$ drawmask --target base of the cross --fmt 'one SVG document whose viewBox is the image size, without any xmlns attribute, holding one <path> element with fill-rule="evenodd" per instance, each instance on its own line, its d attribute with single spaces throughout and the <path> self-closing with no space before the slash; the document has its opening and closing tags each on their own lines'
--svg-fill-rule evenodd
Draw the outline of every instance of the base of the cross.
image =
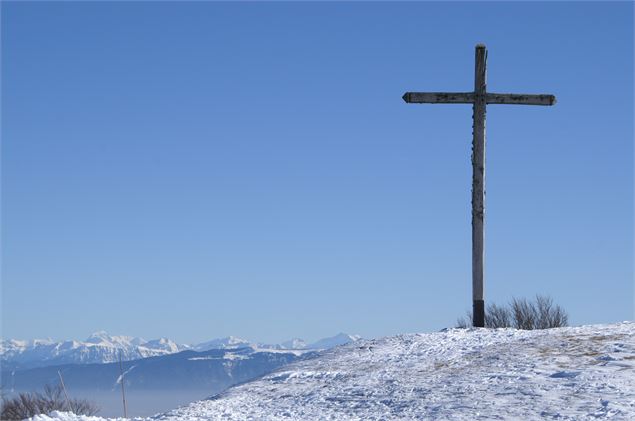
<svg viewBox="0 0 635 421">
<path fill-rule="evenodd" d="M 473 300 L 473 327 L 485 327 L 485 309 L 484 300 Z"/>
</svg>

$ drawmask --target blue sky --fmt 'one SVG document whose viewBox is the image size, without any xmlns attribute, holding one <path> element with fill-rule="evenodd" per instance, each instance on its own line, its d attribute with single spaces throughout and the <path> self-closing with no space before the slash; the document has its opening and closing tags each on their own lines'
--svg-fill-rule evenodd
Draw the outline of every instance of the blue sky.
<svg viewBox="0 0 635 421">
<path fill-rule="evenodd" d="M 2 3 L 2 328 L 4 337 L 82 338 L 96 330 L 190 342 L 232 334 L 266 342 L 298 336 L 311 340 L 343 331 L 370 337 L 451 327 L 471 306 L 470 195 L 471 106 L 467 105 L 407 105 L 400 98 L 405 91 L 470 91 L 473 86 L 474 46 L 481 41 L 489 46 L 488 89 L 493 92 L 552 93 L 559 99 L 555 107 L 489 106 L 487 118 L 486 301 L 504 302 L 513 297 L 549 294 L 569 311 L 573 325 L 633 319 L 633 3 L 200 3 Z"/>
</svg>

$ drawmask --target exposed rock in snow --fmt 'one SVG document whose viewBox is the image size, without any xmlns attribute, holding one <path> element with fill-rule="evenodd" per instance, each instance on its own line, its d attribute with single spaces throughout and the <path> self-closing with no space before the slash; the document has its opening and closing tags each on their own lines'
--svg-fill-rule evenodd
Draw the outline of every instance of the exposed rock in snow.
<svg viewBox="0 0 635 421">
<path fill-rule="evenodd" d="M 566 420 L 608 419 L 635 420 L 635 322 L 625 322 L 620 324 L 587 326 L 536 331 L 521 331 L 510 329 L 454 329 L 435 333 L 402 335 L 375 340 L 360 341 L 325 352 L 315 358 L 291 364 L 259 379 L 233 388 L 210 399 L 197 402 L 148 419 L 157 421 L 190 420 L 381 420 L 427 419 L 458 420 L 490 419 L 525 420 L 551 419 Z M 66 414 L 53 414 L 51 418 L 43 416 L 32 420 L 98 421 L 97 418 L 73 417 Z"/>
</svg>

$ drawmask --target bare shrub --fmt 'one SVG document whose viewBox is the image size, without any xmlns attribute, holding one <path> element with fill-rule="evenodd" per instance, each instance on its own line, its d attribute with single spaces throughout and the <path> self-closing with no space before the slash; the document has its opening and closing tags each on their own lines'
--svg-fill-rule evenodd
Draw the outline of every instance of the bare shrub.
<svg viewBox="0 0 635 421">
<path fill-rule="evenodd" d="M 521 299 L 513 298 L 510 304 L 513 324 L 513 327 L 520 329 L 530 330 L 534 329 L 536 325 L 537 313 L 535 306 L 526 299 L 522 298 Z"/>
<path fill-rule="evenodd" d="M 71 399 L 67 402 L 63 394 L 61 386 L 54 386 L 46 385 L 43 392 L 29 392 L 21 393 L 10 399 L 3 397 L 0 412 L 0 420 L 21 420 L 32 417 L 39 414 L 47 414 L 54 410 L 72 412 L 78 415 L 95 415 L 100 409 L 93 403 L 83 399 Z"/>
<path fill-rule="evenodd" d="M 485 325 L 489 328 L 500 328 L 511 327 L 511 318 L 509 309 L 495 304 L 491 304 L 486 308 L 485 315 Z M 465 316 L 457 319 L 456 328 L 469 328 L 473 326 L 473 322 L 472 313 L 468 311 Z"/>
<path fill-rule="evenodd" d="M 542 329 L 546 329 L 558 327 L 563 327 L 568 325 L 568 316 L 562 307 L 554 304 L 551 297 L 536 294 L 535 301 L 530 301 L 524 298 L 513 298 L 507 306 L 499 306 L 495 304 L 488 305 L 485 312 L 485 326 L 489 328 L 499 328 L 512 327 L 525 330 Z M 468 328 L 473 326 L 471 312 L 467 312 L 466 316 L 459 318 L 456 325 L 457 328 Z"/>
<path fill-rule="evenodd" d="M 557 327 L 563 327 L 568 325 L 568 316 L 564 310 L 558 305 L 554 305 L 552 298 L 546 296 L 536 295 L 535 304 L 537 316 L 535 329 L 545 329 Z"/>
<path fill-rule="evenodd" d="M 486 327 L 493 328 L 504 328 L 511 327 L 511 314 L 509 309 L 505 307 L 496 305 L 497 304 L 492 304 L 487 307 L 486 311 L 485 320 Z"/>
<path fill-rule="evenodd" d="M 514 327 L 521 329 L 545 329 L 568 326 L 568 315 L 561 306 L 553 304 L 553 299 L 549 297 L 541 295 L 536 295 L 535 299 L 532 303 L 524 299 L 513 299 L 511 304 L 514 322 Z"/>
</svg>

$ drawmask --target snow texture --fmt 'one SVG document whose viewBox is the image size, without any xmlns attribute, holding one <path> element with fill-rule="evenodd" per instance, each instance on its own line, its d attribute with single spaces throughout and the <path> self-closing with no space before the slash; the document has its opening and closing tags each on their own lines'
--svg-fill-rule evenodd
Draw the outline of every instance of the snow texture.
<svg viewBox="0 0 635 421">
<path fill-rule="evenodd" d="M 359 341 L 324 352 L 315 358 L 291 364 L 259 379 L 230 389 L 222 394 L 150 418 L 145 421 L 202 420 L 412 420 L 416 419 L 465 420 L 485 419 L 522 420 L 554 419 L 561 420 L 594 420 L 598 419 L 635 420 L 635 322 L 625 322 L 620 324 L 587 326 L 534 331 L 522 331 L 511 329 L 453 329 L 427 334 L 408 334 L 374 340 Z M 102 421 L 98 418 L 76 417 L 61 412 L 45 416 L 34 417 L 31 421 Z"/>
</svg>

